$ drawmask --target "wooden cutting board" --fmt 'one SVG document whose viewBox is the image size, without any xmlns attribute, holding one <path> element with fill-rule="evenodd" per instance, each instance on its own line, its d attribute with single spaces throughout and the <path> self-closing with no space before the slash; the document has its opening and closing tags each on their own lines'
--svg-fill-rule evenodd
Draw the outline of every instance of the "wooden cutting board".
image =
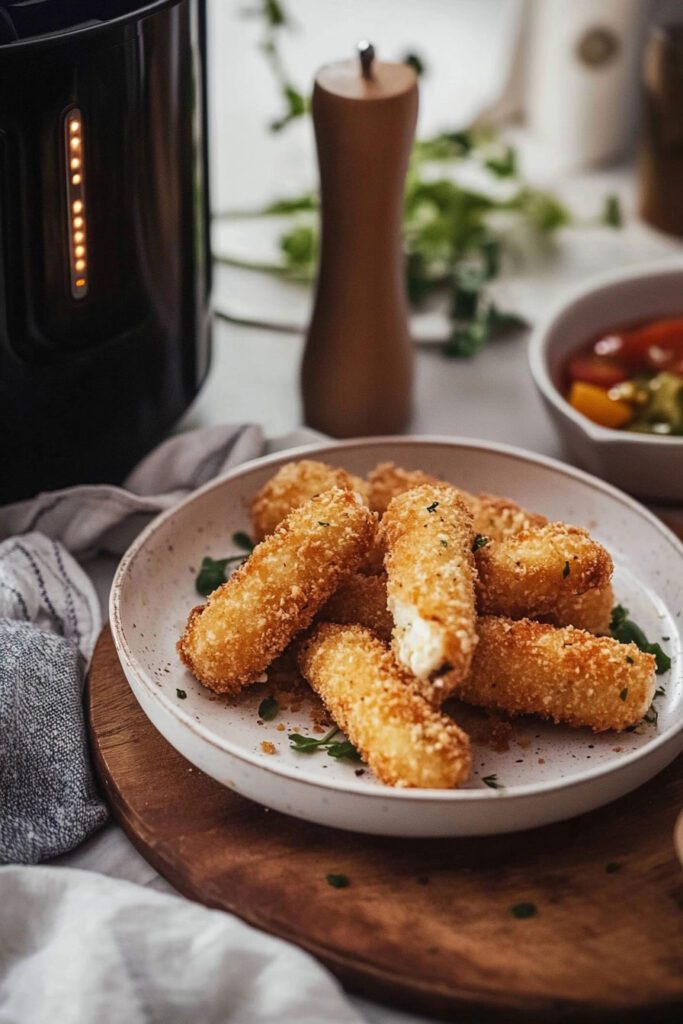
<svg viewBox="0 0 683 1024">
<path fill-rule="evenodd" d="M 101 784 L 120 824 L 147 860 L 182 893 L 207 905 L 231 911 L 257 927 L 298 944 L 319 958 L 353 991 L 421 1013 L 431 1013 L 462 1022 L 563 1021 L 681 1021 L 683 1017 L 683 873 L 675 855 L 672 835 L 678 809 L 683 805 L 683 757 L 647 785 L 610 806 L 565 823 L 519 834 L 475 839 L 403 840 L 346 833 L 292 819 L 243 799 L 195 769 L 167 743 L 144 716 L 120 669 L 108 627 L 99 638 L 88 683 L 88 715 L 94 757 Z M 346 874 L 350 884 L 345 889 L 330 886 L 328 874 Z"/>
</svg>

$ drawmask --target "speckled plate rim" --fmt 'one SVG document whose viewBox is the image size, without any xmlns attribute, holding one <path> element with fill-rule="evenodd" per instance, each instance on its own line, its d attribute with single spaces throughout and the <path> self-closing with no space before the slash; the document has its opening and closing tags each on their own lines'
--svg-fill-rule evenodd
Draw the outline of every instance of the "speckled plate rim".
<svg viewBox="0 0 683 1024">
<path fill-rule="evenodd" d="M 380 445 L 409 447 L 421 444 L 496 453 L 522 462 L 532 463 L 584 484 L 624 505 L 649 523 L 670 547 L 683 573 L 683 544 L 666 525 L 640 503 L 616 488 L 583 471 L 554 459 L 501 443 L 435 435 L 389 435 L 335 442 L 315 443 L 284 450 L 243 463 L 199 488 L 176 505 L 157 516 L 137 537 L 122 557 L 113 580 L 109 601 L 110 623 L 116 650 L 124 670 L 143 683 L 147 694 L 181 725 L 215 748 L 253 767 L 278 777 L 321 790 L 395 801 L 443 804 L 495 800 L 521 800 L 580 787 L 607 777 L 625 773 L 638 761 L 651 758 L 666 745 L 670 754 L 657 770 L 661 770 L 683 750 L 683 719 L 641 747 L 625 755 L 617 765 L 596 766 L 573 778 L 552 780 L 489 790 L 444 789 L 430 790 L 383 787 L 372 789 L 351 780 L 342 782 L 308 777 L 284 765 L 265 765 L 260 757 L 225 739 L 220 739 L 207 727 L 195 721 L 174 702 L 161 693 L 131 650 L 122 627 L 121 608 L 122 589 L 127 574 L 150 538 L 166 521 L 207 493 L 256 469 L 313 456 L 333 458 L 336 452 L 369 448 Z M 679 650 L 681 645 L 681 626 L 677 625 Z M 678 662 L 678 675 L 683 671 L 683 663 Z M 643 783 L 656 772 L 642 778 Z"/>
</svg>

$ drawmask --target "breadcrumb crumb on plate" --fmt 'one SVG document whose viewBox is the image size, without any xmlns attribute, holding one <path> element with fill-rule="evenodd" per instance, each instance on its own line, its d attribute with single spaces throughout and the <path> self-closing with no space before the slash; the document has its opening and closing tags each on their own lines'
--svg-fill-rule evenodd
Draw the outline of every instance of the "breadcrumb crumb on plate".
<svg viewBox="0 0 683 1024">
<path fill-rule="evenodd" d="M 253 461 L 208 485 L 153 522 L 135 541 L 120 564 L 111 595 L 111 624 L 122 666 L 141 706 L 159 731 L 195 766 L 245 796 L 284 813 L 334 827 L 389 836 L 441 836 L 495 834 L 542 825 L 576 815 L 613 800 L 653 777 L 683 749 L 683 698 L 681 644 L 683 597 L 683 547 L 664 526 L 640 505 L 600 481 L 559 463 L 503 446 L 466 440 L 390 438 L 312 447 Z M 315 737 L 325 715 L 317 698 L 284 698 L 274 718 L 258 725 L 258 709 L 263 699 L 290 692 L 274 669 L 265 681 L 229 698 L 209 694 L 178 661 L 174 647 L 191 607 L 200 602 L 193 583 L 203 556 L 222 558 L 239 553 L 231 541 L 235 530 L 249 531 L 248 503 L 281 466 L 300 457 L 317 460 L 364 478 L 381 462 L 414 468 L 473 493 L 503 494 L 531 513 L 587 529 L 610 552 L 615 564 L 613 584 L 616 601 L 626 607 L 651 641 L 659 641 L 672 659 L 671 670 L 655 679 L 664 692 L 654 699 L 657 721 L 617 734 L 558 726 L 531 716 L 512 719 L 506 744 L 485 743 L 486 712 L 449 702 L 444 708 L 471 737 L 472 768 L 469 780 L 458 789 L 404 789 L 383 786 L 366 766 L 321 752 L 301 755 L 290 747 L 289 732 Z M 261 751 L 260 743 L 274 743 L 276 756 Z"/>
</svg>

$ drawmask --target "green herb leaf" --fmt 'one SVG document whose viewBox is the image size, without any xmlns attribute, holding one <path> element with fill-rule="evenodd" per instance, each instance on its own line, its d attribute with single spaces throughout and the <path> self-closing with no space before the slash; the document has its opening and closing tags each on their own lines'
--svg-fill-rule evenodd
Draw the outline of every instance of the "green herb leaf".
<svg viewBox="0 0 683 1024">
<path fill-rule="evenodd" d="M 307 737 L 297 733 L 293 733 L 288 736 L 290 743 L 290 747 L 300 753 L 313 753 L 320 749 L 321 741 L 311 737 Z"/>
<path fill-rule="evenodd" d="M 658 723 L 658 711 L 653 702 L 643 718 L 643 721 L 651 725 L 656 726 Z"/>
<path fill-rule="evenodd" d="M 347 740 L 342 742 L 332 743 L 327 747 L 327 751 L 330 756 L 337 759 L 345 758 L 354 761 L 359 762 L 363 761 L 357 749 Z"/>
<path fill-rule="evenodd" d="M 481 534 L 477 534 L 472 545 L 472 551 L 475 552 L 485 546 L 489 543 L 489 538 Z"/>
<path fill-rule="evenodd" d="M 623 225 L 623 217 L 619 197 L 615 194 L 610 194 L 605 198 L 602 217 L 602 222 L 607 226 L 614 228 L 621 228 Z"/>
<path fill-rule="evenodd" d="M 516 152 L 511 145 L 502 146 L 499 154 L 490 156 L 484 161 L 484 166 L 497 177 L 502 178 L 512 177 L 516 175 L 517 171 L 517 163 Z"/>
<path fill-rule="evenodd" d="M 483 783 L 490 788 L 495 789 L 501 789 L 505 788 L 502 784 L 498 782 L 497 774 L 493 774 L 482 778 Z"/>
<path fill-rule="evenodd" d="M 345 888 L 350 886 L 350 880 L 346 874 L 331 873 L 326 875 L 326 881 L 331 887 L 338 888 Z"/>
<path fill-rule="evenodd" d="M 203 558 L 200 569 L 195 581 L 196 590 L 202 597 L 207 597 L 227 580 L 226 567 L 231 563 L 244 561 L 247 555 L 240 555 L 217 560 L 207 557 Z"/>
<path fill-rule="evenodd" d="M 529 327 L 528 322 L 522 317 L 514 313 L 499 310 L 494 303 L 490 303 L 487 313 L 488 322 L 491 335 L 495 335 L 512 330 L 517 330 Z"/>
<path fill-rule="evenodd" d="M 176 690 L 176 694 L 178 699 L 183 699 L 183 700 L 187 698 L 187 695 L 185 690 L 177 688 Z"/>
<path fill-rule="evenodd" d="M 651 653 L 655 658 L 657 675 L 661 675 L 671 668 L 671 660 L 658 643 L 650 643 L 641 628 L 629 618 L 629 610 L 620 605 L 613 607 L 610 625 L 611 635 L 622 643 L 635 643 L 638 648 L 645 653 Z"/>
<path fill-rule="evenodd" d="M 440 545 L 444 548 L 448 548 L 448 541 L 444 538 L 440 538 Z"/>
<path fill-rule="evenodd" d="M 403 59 L 403 63 L 413 68 L 419 78 L 424 74 L 426 67 L 424 60 L 421 56 L 413 52 L 409 52 L 404 55 Z"/>
<path fill-rule="evenodd" d="M 432 502 L 427 508 L 428 513 L 432 513 L 435 512 L 439 504 L 439 502 L 437 501 Z"/>
<path fill-rule="evenodd" d="M 511 907 L 509 911 L 512 916 L 518 919 L 527 919 L 536 916 L 538 912 L 536 905 L 532 902 L 522 902 Z"/>
<path fill-rule="evenodd" d="M 329 527 L 330 525 L 330 523 L 325 521 L 318 521 L 318 525 L 319 525 L 322 527 Z"/>
<path fill-rule="evenodd" d="M 245 551 L 250 553 L 254 547 L 254 543 L 247 533 L 243 531 L 236 531 L 232 537 L 233 543 L 238 547 Z"/>
<path fill-rule="evenodd" d="M 567 578 L 570 574 L 570 565 L 569 561 L 565 561 L 565 562 L 562 573 L 563 578 Z"/>
<path fill-rule="evenodd" d="M 277 715 L 279 708 L 279 703 L 277 699 L 273 697 L 268 697 L 261 701 L 258 710 L 258 715 L 262 720 L 267 721 L 273 720 Z"/>
<path fill-rule="evenodd" d="M 337 726 L 333 726 L 324 736 L 319 739 L 298 734 L 289 734 L 290 746 L 299 753 L 314 753 L 324 749 L 332 757 L 338 759 L 347 759 L 358 762 L 362 761 L 361 756 L 349 740 L 332 742 L 339 730 Z"/>
<path fill-rule="evenodd" d="M 285 101 L 285 113 L 279 118 L 270 123 L 270 130 L 275 133 L 280 131 L 292 121 L 304 115 L 307 110 L 307 100 L 292 84 L 286 83 L 282 87 L 282 95 Z"/>
</svg>

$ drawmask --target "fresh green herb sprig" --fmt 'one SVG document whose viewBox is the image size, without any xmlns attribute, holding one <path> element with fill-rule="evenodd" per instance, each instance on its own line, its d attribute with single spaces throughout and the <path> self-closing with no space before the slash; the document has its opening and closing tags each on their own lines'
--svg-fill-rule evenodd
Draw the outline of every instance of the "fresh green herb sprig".
<svg viewBox="0 0 683 1024">
<path fill-rule="evenodd" d="M 671 668 L 671 659 L 657 642 L 651 643 L 647 638 L 643 631 L 634 621 L 630 619 L 628 610 L 620 605 L 613 607 L 610 625 L 610 631 L 612 636 L 622 643 L 634 643 L 643 652 L 652 654 L 655 658 L 657 675 L 661 675 Z"/>
<path fill-rule="evenodd" d="M 342 741 L 332 741 L 339 732 L 338 726 L 334 726 L 320 739 L 295 733 L 289 734 L 290 747 L 299 753 L 310 754 L 324 750 L 332 757 L 338 759 L 347 759 L 357 762 L 361 762 L 362 758 L 354 746 L 348 740 Z"/>
<path fill-rule="evenodd" d="M 264 721 L 271 721 L 276 717 L 279 709 L 279 703 L 277 699 L 273 697 L 267 697 L 262 700 L 258 709 L 258 717 Z"/>
<path fill-rule="evenodd" d="M 504 785 L 498 781 L 497 774 L 493 774 L 482 778 L 482 782 L 489 788 L 496 790 L 505 789 Z"/>
<path fill-rule="evenodd" d="M 202 597 L 207 597 L 227 580 L 227 570 L 228 566 L 243 562 L 252 551 L 254 546 L 252 541 L 247 534 L 242 531 L 236 531 L 232 538 L 234 544 L 242 549 L 246 553 L 215 560 L 208 556 L 204 557 L 195 581 L 196 590 Z"/>
<path fill-rule="evenodd" d="M 406 285 L 410 304 L 417 309 L 435 294 L 450 296 L 450 335 L 442 348 L 446 357 L 471 358 L 492 339 L 528 325 L 519 316 L 499 309 L 490 299 L 489 284 L 500 272 L 506 237 L 493 222 L 501 214 L 516 218 L 539 235 L 550 235 L 573 220 L 568 208 L 552 193 L 527 185 L 520 175 L 517 151 L 490 129 L 478 127 L 444 132 L 414 142 L 406 183 L 403 226 Z M 237 213 L 230 216 L 279 215 L 297 218 L 279 237 L 281 262 L 267 264 L 218 256 L 217 260 L 269 272 L 300 283 L 314 280 L 319 247 L 318 197 L 310 192 L 297 196 L 282 198 L 257 211 Z M 294 24 L 282 0 L 255 0 L 245 13 L 260 18 L 264 25 L 260 47 L 273 74 L 284 111 L 270 123 L 271 131 L 278 132 L 310 112 L 309 99 L 293 84 L 279 48 L 282 37 Z M 454 180 L 452 171 L 465 162 L 494 187 L 468 188 Z M 617 229 L 624 221 L 617 196 L 609 195 L 596 222 Z M 424 58 L 408 52 L 403 59 L 420 74 L 424 72 Z"/>
</svg>

